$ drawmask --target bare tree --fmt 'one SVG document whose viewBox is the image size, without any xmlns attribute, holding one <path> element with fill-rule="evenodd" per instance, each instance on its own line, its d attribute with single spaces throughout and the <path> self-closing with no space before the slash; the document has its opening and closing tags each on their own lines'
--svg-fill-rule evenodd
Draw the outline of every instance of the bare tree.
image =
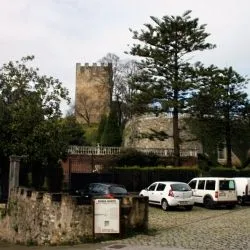
<svg viewBox="0 0 250 250">
<path fill-rule="evenodd" d="M 112 53 L 109 53 L 101 59 L 100 60 L 101 63 L 112 63 L 112 69 L 113 73 L 112 78 L 112 84 L 111 93 L 112 101 L 115 105 L 116 110 L 117 109 L 119 120 L 120 125 L 122 125 L 123 121 L 126 121 L 131 115 L 130 104 L 132 89 L 130 88 L 129 81 L 130 77 L 135 73 L 137 69 L 136 64 L 134 60 L 120 60 L 120 58 L 116 55 Z"/>
</svg>

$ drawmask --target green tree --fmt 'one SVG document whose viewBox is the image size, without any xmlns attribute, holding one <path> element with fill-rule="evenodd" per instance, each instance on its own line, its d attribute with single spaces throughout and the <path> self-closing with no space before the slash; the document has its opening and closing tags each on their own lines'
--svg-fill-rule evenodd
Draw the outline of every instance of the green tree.
<svg viewBox="0 0 250 250">
<path fill-rule="evenodd" d="M 103 133 L 102 134 L 101 140 L 101 144 L 105 146 L 120 146 L 122 141 L 120 127 L 119 128 L 117 113 L 113 110 L 111 110 L 111 111 L 106 121 L 106 122 Z"/>
<path fill-rule="evenodd" d="M 233 136 L 241 126 L 248 103 L 247 95 L 244 91 L 249 81 L 235 71 L 231 67 L 222 69 L 217 68 L 213 65 L 205 69 L 201 64 L 200 69 L 200 78 L 198 83 L 199 91 L 193 94 L 192 100 L 190 101 L 191 113 L 199 122 L 197 125 L 203 124 L 202 128 L 207 127 L 200 134 L 207 137 L 209 133 L 213 138 L 216 149 L 220 144 L 225 145 L 227 154 L 227 166 L 232 168 L 232 144 Z M 212 135 L 217 134 L 217 137 Z"/>
<path fill-rule="evenodd" d="M 103 134 L 105 127 L 105 125 L 107 121 L 107 116 L 105 115 L 104 114 L 101 118 L 101 120 L 98 126 L 97 135 L 97 142 L 100 143 L 101 143 L 102 134 Z"/>
<path fill-rule="evenodd" d="M 130 51 L 130 55 L 138 56 L 143 58 L 138 64 L 139 73 L 133 79 L 132 88 L 136 90 L 133 100 L 135 112 L 141 113 L 142 112 L 155 111 L 154 103 L 160 103 L 159 108 L 156 112 L 172 112 L 173 116 L 173 134 L 174 148 L 175 166 L 180 165 L 180 148 L 179 125 L 178 118 L 180 113 L 185 112 L 187 101 L 193 88 L 193 71 L 196 65 L 192 65 L 188 59 L 196 51 L 201 51 L 214 48 L 216 46 L 206 42 L 206 38 L 210 35 L 205 32 L 205 25 L 199 25 L 198 18 L 191 19 L 190 15 L 191 11 L 187 11 L 181 16 L 163 16 L 162 20 L 155 17 L 151 17 L 153 24 L 145 24 L 146 29 L 139 32 L 131 30 L 133 33 L 133 38 L 139 42 L 133 45 Z"/>
<path fill-rule="evenodd" d="M 61 119 L 60 125 L 62 126 L 62 131 L 64 135 L 64 141 L 67 142 L 68 145 L 76 145 L 81 146 L 86 145 L 85 132 L 83 128 L 82 124 L 76 121 L 76 119 L 75 115 L 67 115 L 65 118 Z"/>
<path fill-rule="evenodd" d="M 64 157 L 67 153 L 68 146 L 67 142 L 63 141 L 65 132 L 59 122 L 62 114 L 60 108 L 61 101 L 66 100 L 69 104 L 68 91 L 58 79 L 39 74 L 39 70 L 30 66 L 29 65 L 35 56 L 27 56 L 18 61 L 8 63 L 3 65 L 0 71 L 0 126 L 2 129 L 0 135 L 0 148 L 1 162 L 5 162 L 10 155 L 28 155 L 27 164 L 34 167 L 37 173 L 44 168 L 49 169 L 54 166 L 58 166 L 58 161 Z"/>
</svg>

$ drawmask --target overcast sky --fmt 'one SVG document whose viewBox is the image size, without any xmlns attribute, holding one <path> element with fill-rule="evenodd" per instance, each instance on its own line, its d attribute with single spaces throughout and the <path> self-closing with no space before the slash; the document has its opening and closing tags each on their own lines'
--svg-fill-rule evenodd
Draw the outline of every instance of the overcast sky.
<svg viewBox="0 0 250 250">
<path fill-rule="evenodd" d="M 18 60 L 25 55 L 35 55 L 34 65 L 40 68 L 41 73 L 58 78 L 69 90 L 73 105 L 75 92 L 75 65 L 78 61 L 83 64 L 96 62 L 109 52 L 117 54 L 122 59 L 129 57 L 123 53 L 129 49 L 127 45 L 133 43 L 132 36 L 129 28 L 138 30 L 142 28 L 144 23 L 150 22 L 150 16 L 155 16 L 160 18 L 165 15 L 181 15 L 187 10 L 192 10 L 191 17 L 199 17 L 200 24 L 207 23 L 206 31 L 211 34 L 208 41 L 216 44 L 217 48 L 211 51 L 204 52 L 193 60 L 200 60 L 206 64 L 214 64 L 220 67 L 227 67 L 231 66 L 238 72 L 244 76 L 250 76 L 250 0 L 211 0 L 207 1 L 195 0 L 96 0 L 0 0 L 0 65 L 11 60 Z M 63 106 L 64 111 L 69 108 Z M 250 94 L 250 87 L 248 93 Z"/>
</svg>

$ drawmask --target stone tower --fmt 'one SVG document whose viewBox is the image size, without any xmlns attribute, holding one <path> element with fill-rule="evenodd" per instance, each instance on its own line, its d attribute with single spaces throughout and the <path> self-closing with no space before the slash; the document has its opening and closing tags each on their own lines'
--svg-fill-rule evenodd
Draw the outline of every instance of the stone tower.
<svg viewBox="0 0 250 250">
<path fill-rule="evenodd" d="M 111 100 L 112 96 L 112 86 L 113 88 L 112 79 L 112 64 L 104 65 L 105 64 L 98 65 L 95 63 L 91 66 L 87 63 L 82 67 L 80 63 L 76 63 L 76 87 L 75 108 L 75 112 L 77 121 L 89 125 L 95 123 L 99 123 L 102 115 L 109 113 Z"/>
</svg>

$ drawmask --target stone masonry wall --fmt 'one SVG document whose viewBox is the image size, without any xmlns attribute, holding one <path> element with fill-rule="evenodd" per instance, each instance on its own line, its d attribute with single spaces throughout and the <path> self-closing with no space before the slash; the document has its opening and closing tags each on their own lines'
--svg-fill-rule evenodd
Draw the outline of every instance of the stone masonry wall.
<svg viewBox="0 0 250 250">
<path fill-rule="evenodd" d="M 74 198 L 67 194 L 58 194 L 44 193 L 23 188 L 17 188 L 11 195 L 7 205 L 6 215 L 0 221 L 0 239 L 15 243 L 45 245 L 55 245 L 85 242 L 93 238 L 93 205 L 82 205 L 77 198 Z M 148 215 L 148 205 L 147 200 L 137 197 L 128 197 L 121 200 L 121 230 L 124 232 L 131 229 L 147 229 Z"/>
<path fill-rule="evenodd" d="M 161 115 L 157 116 L 149 115 L 141 115 L 143 116 L 134 117 L 127 123 L 124 132 L 124 147 L 141 148 L 173 148 L 173 127 L 172 118 L 168 115 Z M 181 139 L 180 149 L 195 149 L 201 152 L 201 145 L 195 137 L 190 131 L 182 116 L 179 119 L 180 139 Z M 158 132 L 162 131 L 168 135 L 168 137 L 162 140 L 156 139 L 158 138 L 153 138 L 154 131 Z M 151 134 L 151 140 L 149 137 Z"/>
<path fill-rule="evenodd" d="M 80 63 L 76 63 L 76 97 L 75 101 L 76 117 L 77 121 L 85 124 L 88 123 L 87 120 L 91 123 L 96 123 L 100 122 L 101 116 L 104 114 L 108 114 L 110 106 L 111 97 L 112 89 L 112 64 L 105 65 L 103 64 L 100 65 L 94 64 L 91 66 L 87 63 L 81 67 Z"/>
</svg>

